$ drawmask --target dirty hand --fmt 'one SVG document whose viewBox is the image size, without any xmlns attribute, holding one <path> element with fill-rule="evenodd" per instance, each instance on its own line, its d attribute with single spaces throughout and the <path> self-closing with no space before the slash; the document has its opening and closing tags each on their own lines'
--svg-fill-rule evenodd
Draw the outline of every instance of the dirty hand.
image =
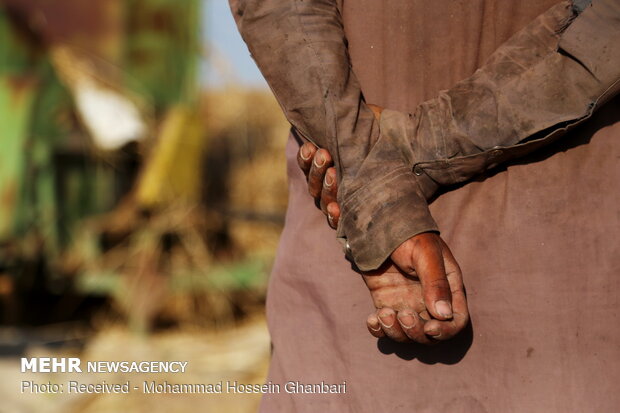
<svg viewBox="0 0 620 413">
<path fill-rule="evenodd" d="M 378 271 L 362 274 L 377 310 L 367 318 L 367 326 L 371 334 L 377 337 L 387 336 L 396 341 L 413 341 L 429 345 L 437 340 L 446 340 L 453 337 L 467 325 L 469 316 L 464 290 L 461 270 L 445 242 L 437 234 L 428 232 L 417 235 L 404 242 L 392 254 L 390 259 Z"/>
<path fill-rule="evenodd" d="M 463 285 L 461 270 L 445 242 L 436 233 L 422 233 L 407 240 L 392 253 L 391 259 L 375 272 L 363 274 L 377 310 L 367 318 L 368 330 L 376 337 L 387 336 L 397 341 L 414 341 L 427 344 L 451 338 L 465 327 L 469 319 L 469 315 Z M 336 172 L 329 152 L 323 149 L 318 149 L 311 143 L 305 143 L 300 149 L 297 157 L 299 165 L 308 178 L 308 190 L 327 217 L 331 227 L 337 227 L 340 211 L 337 201 L 337 185 Z"/>
<path fill-rule="evenodd" d="M 327 216 L 329 225 L 335 229 L 338 224 L 338 220 L 340 216 L 340 209 L 337 203 L 337 196 L 338 188 L 336 172 L 332 159 L 328 151 L 324 149 L 319 149 L 311 143 L 307 142 L 302 145 L 298 152 L 297 157 L 298 164 L 305 174 L 308 181 L 308 188 L 310 195 L 314 198 L 317 205 L 323 212 Z"/>
</svg>

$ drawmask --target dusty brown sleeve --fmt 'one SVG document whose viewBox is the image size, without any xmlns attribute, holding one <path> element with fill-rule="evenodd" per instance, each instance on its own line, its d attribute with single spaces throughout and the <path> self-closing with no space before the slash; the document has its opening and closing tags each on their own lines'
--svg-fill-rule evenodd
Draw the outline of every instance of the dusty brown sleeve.
<svg viewBox="0 0 620 413">
<path fill-rule="evenodd" d="M 561 137 L 569 130 L 589 118 L 595 110 L 620 91 L 620 0 L 595 0 L 583 10 L 570 1 L 559 3 L 503 44 L 476 73 L 433 99 L 421 104 L 412 115 L 386 110 L 382 113 L 382 129 L 386 134 L 407 136 L 411 143 L 408 156 L 426 196 L 430 197 L 438 187 L 466 181 L 473 176 L 508 160 L 525 155 Z"/>
<path fill-rule="evenodd" d="M 364 101 L 359 84 L 351 68 L 340 13 L 335 0 L 232 0 L 231 8 L 239 29 L 254 59 L 273 91 L 289 121 L 303 137 L 328 150 L 335 160 L 339 181 L 339 201 L 342 212 L 337 235 L 349 246 L 351 258 L 361 270 L 370 270 L 378 267 L 400 243 L 421 232 L 436 231 L 437 227 L 428 210 L 427 204 L 405 155 L 407 142 L 398 137 L 394 139 L 381 133 L 378 123 Z"/>
</svg>

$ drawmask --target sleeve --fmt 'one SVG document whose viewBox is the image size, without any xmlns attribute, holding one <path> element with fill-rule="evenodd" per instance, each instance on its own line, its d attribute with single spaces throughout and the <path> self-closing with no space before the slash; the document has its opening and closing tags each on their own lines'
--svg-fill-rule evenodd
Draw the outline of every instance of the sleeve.
<svg viewBox="0 0 620 413">
<path fill-rule="evenodd" d="M 620 0 L 594 0 L 591 6 L 584 7 L 584 1 L 560 3 L 543 14 L 497 49 L 484 66 L 471 76 L 435 98 L 420 105 L 412 115 L 384 109 L 380 125 L 385 135 L 406 136 L 410 143 L 408 157 L 419 184 L 428 200 L 440 186 L 463 182 L 480 173 L 501 163 L 531 152 L 561 137 L 568 131 L 589 118 L 594 111 L 620 91 Z"/>
<path fill-rule="evenodd" d="M 402 136 L 389 136 L 382 134 L 372 112 L 366 105 L 357 80 L 351 69 L 347 46 L 338 5 L 335 0 L 230 0 L 231 8 L 240 32 L 257 64 L 280 104 L 288 120 L 304 138 L 329 151 L 335 161 L 339 183 L 339 202 L 341 209 L 338 236 L 347 247 L 349 255 L 360 270 L 374 270 L 404 241 L 422 232 L 438 230 L 428 210 L 427 203 L 406 156 L 409 144 Z"/>
<path fill-rule="evenodd" d="M 587 0 L 564 1 L 547 11 L 501 46 L 475 74 L 419 106 L 412 115 L 384 109 L 379 126 L 365 104 L 358 84 L 350 68 L 342 25 L 335 2 L 324 0 L 232 0 L 232 8 L 244 39 L 293 126 L 306 138 L 329 150 L 335 159 L 341 181 L 339 199 L 342 211 L 338 235 L 350 245 L 353 261 L 364 271 L 379 266 L 399 244 L 416 234 L 437 229 L 425 203 L 440 187 L 466 181 L 487 169 L 530 152 L 561 137 L 569 130 L 589 118 L 595 109 L 617 94 L 620 88 L 620 3 L 616 0 L 595 0 L 590 7 Z"/>
</svg>

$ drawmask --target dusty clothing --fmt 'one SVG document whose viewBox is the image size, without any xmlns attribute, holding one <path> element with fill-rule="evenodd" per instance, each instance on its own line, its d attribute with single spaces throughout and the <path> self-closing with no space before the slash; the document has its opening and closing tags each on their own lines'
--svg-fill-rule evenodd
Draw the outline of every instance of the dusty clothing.
<svg viewBox="0 0 620 413">
<path fill-rule="evenodd" d="M 559 3 L 515 35 L 492 55 L 487 64 L 470 77 L 418 106 L 412 115 L 392 110 L 384 113 L 380 128 L 364 103 L 359 84 L 350 68 L 343 26 L 335 0 L 282 1 L 278 0 L 239 0 L 232 7 L 242 34 L 292 124 L 303 136 L 328 149 L 333 155 L 340 179 L 339 199 L 342 211 L 338 233 L 358 267 L 363 270 L 376 269 L 400 243 L 418 233 L 437 229 L 425 202 L 439 186 L 462 182 L 490 167 L 527 153 L 555 139 L 590 115 L 592 111 L 620 90 L 620 4 L 615 0 L 598 0 L 579 15 L 582 8 L 570 1 Z"/>
<path fill-rule="evenodd" d="M 620 379 L 620 336 L 619 325 L 620 215 L 620 146 L 620 103 L 616 98 L 556 143 L 439 197 L 429 208 L 463 270 L 472 319 L 471 327 L 454 340 L 432 348 L 375 339 L 366 331 L 365 317 L 374 309 L 364 282 L 344 258 L 334 235 L 307 193 L 305 179 L 293 160 L 300 143 L 291 140 L 287 149 L 289 158 L 290 200 L 286 224 L 271 281 L 267 309 L 274 350 L 269 380 L 283 385 L 290 380 L 309 384 L 346 382 L 345 394 L 288 394 L 267 394 L 263 400 L 262 412 L 606 412 L 616 412 L 620 399 L 615 383 Z M 398 111 L 414 113 L 419 105 L 473 74 L 500 45 L 554 4 L 556 0 L 455 1 L 359 0 L 344 2 L 342 14 L 353 67 L 367 101 Z"/>
</svg>

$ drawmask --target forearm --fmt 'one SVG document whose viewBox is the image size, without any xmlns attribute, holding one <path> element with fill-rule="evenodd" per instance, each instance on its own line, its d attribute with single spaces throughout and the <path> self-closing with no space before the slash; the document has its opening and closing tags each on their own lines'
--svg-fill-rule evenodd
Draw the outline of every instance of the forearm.
<svg viewBox="0 0 620 413">
<path fill-rule="evenodd" d="M 542 15 L 499 48 L 482 68 L 469 78 L 462 81 L 436 98 L 420 105 L 411 117 L 392 111 L 383 111 L 382 129 L 396 135 L 407 135 L 411 143 L 408 156 L 427 197 L 431 196 L 438 187 L 465 181 L 485 170 L 505 161 L 524 155 L 559 138 L 567 131 L 588 118 L 591 113 L 620 90 L 620 3 L 616 0 L 594 0 L 593 5 L 577 17 L 568 2 L 561 3 Z"/>
<path fill-rule="evenodd" d="M 364 103 L 358 82 L 350 68 L 343 28 L 336 2 L 331 0 L 239 0 L 231 2 L 234 15 L 241 33 L 253 57 L 277 98 L 287 118 L 300 134 L 318 146 L 329 150 L 337 161 L 338 167 L 347 169 L 343 175 L 351 176 L 379 136 L 379 129 L 372 113 Z"/>
<path fill-rule="evenodd" d="M 406 140 L 383 136 L 372 112 L 366 105 L 358 82 L 351 69 L 343 27 L 336 0 L 237 0 L 230 3 L 240 31 L 261 71 L 275 94 L 287 118 L 300 134 L 318 146 L 329 150 L 336 166 L 339 183 L 339 201 L 342 206 L 342 216 L 338 230 L 339 237 L 347 240 L 355 263 L 363 270 L 377 268 L 399 244 L 418 233 L 437 230 L 405 153 L 407 144 Z"/>
</svg>

